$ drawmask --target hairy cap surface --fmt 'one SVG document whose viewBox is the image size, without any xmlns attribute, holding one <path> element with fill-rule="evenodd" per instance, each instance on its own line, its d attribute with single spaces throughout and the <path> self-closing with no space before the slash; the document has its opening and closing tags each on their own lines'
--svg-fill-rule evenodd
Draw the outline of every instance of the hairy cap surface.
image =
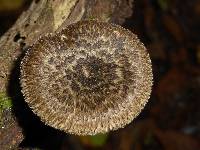
<svg viewBox="0 0 200 150">
<path fill-rule="evenodd" d="M 69 133 L 81 135 L 103 133 L 123 127 L 134 119 L 140 112 L 148 100 L 151 91 L 152 81 L 152 72 L 150 59 L 145 47 L 133 33 L 119 26 L 102 22 L 92 21 L 82 21 L 75 24 L 70 25 L 59 33 L 53 34 L 49 34 L 39 39 L 27 52 L 21 64 L 21 80 L 22 92 L 26 101 L 32 109 L 46 124 Z"/>
</svg>

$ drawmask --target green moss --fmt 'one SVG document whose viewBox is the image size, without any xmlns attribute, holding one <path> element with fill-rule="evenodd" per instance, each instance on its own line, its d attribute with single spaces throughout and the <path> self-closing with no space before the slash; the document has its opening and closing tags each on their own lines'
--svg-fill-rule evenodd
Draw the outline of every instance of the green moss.
<svg viewBox="0 0 200 150">
<path fill-rule="evenodd" d="M 12 107 L 12 101 L 10 97 L 8 97 L 6 93 L 1 92 L 0 95 L 0 127 L 2 123 L 1 121 L 2 119 L 1 120 L 2 116 L 3 110 L 8 109 Z"/>
<path fill-rule="evenodd" d="M 0 93 L 0 111 L 6 109 L 13 107 L 12 106 L 12 102 L 11 98 L 6 95 L 6 93 Z"/>
<path fill-rule="evenodd" d="M 90 142 L 91 140 L 92 145 L 97 147 L 102 146 L 105 144 L 108 137 L 108 135 L 106 134 L 98 134 L 94 136 L 89 136 Z"/>
</svg>

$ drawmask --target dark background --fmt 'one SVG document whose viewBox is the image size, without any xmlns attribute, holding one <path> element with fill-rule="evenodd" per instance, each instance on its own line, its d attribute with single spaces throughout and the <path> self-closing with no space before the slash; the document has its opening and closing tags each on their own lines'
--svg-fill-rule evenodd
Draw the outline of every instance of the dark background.
<svg viewBox="0 0 200 150">
<path fill-rule="evenodd" d="M 154 84 L 150 100 L 143 111 L 138 118 L 124 128 L 104 135 L 90 136 L 82 137 L 67 135 L 48 127 L 40 127 L 44 124 L 37 125 L 36 131 L 44 129 L 43 135 L 37 134 L 31 135 L 27 135 L 26 139 L 20 145 L 20 147 L 31 147 L 46 150 L 63 150 L 68 149 L 73 150 L 90 149 L 139 150 L 200 150 L 200 0 L 135 0 L 134 7 L 134 12 L 131 18 L 127 19 L 123 26 L 138 35 L 141 40 L 146 46 L 149 52 L 152 61 L 154 78 Z M 0 0 L 0 36 L 7 31 L 16 20 L 20 13 L 29 6 L 30 1 L 26 0 Z"/>
</svg>

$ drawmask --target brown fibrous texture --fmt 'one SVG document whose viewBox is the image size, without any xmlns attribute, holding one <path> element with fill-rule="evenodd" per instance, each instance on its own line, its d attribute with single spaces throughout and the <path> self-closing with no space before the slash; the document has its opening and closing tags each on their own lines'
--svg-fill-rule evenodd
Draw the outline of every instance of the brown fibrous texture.
<svg viewBox="0 0 200 150">
<path fill-rule="evenodd" d="M 49 34 L 38 39 L 27 52 L 21 63 L 21 76 L 20 80 L 22 88 L 22 92 L 26 101 L 31 108 L 46 124 L 69 133 L 80 135 L 93 135 L 99 133 L 103 133 L 123 127 L 134 119 L 142 110 L 149 99 L 152 85 L 152 75 L 151 62 L 149 56 L 145 47 L 139 40 L 136 35 L 125 29 L 117 25 L 95 21 L 83 21 L 70 25 L 58 33 L 53 34 Z"/>
</svg>

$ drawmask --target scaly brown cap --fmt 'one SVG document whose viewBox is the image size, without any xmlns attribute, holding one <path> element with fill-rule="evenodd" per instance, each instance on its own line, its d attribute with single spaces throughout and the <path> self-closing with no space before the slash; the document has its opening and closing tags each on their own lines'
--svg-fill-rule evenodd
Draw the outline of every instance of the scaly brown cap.
<svg viewBox="0 0 200 150">
<path fill-rule="evenodd" d="M 152 84 L 152 72 L 150 59 L 145 47 L 133 33 L 117 25 L 95 21 L 83 21 L 70 25 L 57 34 L 49 34 L 39 39 L 27 52 L 21 64 L 21 80 L 22 92 L 26 101 L 35 113 L 40 117 L 42 121 L 51 126 L 69 133 L 80 135 L 91 135 L 99 133 L 103 133 L 123 127 L 134 119 L 140 112 L 148 101 L 150 95 Z"/>
</svg>

